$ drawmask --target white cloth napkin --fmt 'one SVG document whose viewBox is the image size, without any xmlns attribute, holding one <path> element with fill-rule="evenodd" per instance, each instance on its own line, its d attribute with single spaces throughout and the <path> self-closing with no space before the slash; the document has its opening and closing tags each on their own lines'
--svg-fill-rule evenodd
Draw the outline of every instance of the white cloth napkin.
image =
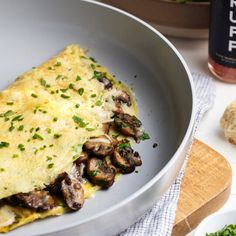
<svg viewBox="0 0 236 236">
<path fill-rule="evenodd" d="M 177 204 L 179 196 L 181 181 L 184 174 L 185 167 L 188 159 L 188 154 L 185 161 L 185 162 L 178 176 L 175 181 L 166 193 L 161 198 L 140 220 L 120 234 L 120 236 L 170 236 L 172 231 L 174 221 L 176 212 Z M 208 76 L 195 73 L 193 73 L 193 78 L 196 94 L 196 109 L 194 130 L 192 138 L 195 136 L 198 125 L 202 117 L 207 110 L 210 109 L 213 104 L 214 100 L 214 83 L 213 79 Z"/>
</svg>

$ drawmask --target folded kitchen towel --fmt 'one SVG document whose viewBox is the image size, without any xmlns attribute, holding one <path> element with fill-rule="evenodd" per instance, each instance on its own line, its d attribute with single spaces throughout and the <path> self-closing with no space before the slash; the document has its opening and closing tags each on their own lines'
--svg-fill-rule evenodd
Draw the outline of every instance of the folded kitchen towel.
<svg viewBox="0 0 236 236">
<path fill-rule="evenodd" d="M 120 234 L 120 236 L 170 236 L 171 234 L 174 222 L 180 189 L 181 181 L 184 174 L 185 167 L 188 159 L 188 154 L 186 160 L 180 172 L 175 181 L 166 193 L 161 198 L 140 220 Z M 196 96 L 196 106 L 195 121 L 194 130 L 192 138 L 195 136 L 199 122 L 206 111 L 212 107 L 214 100 L 214 83 L 213 79 L 208 76 L 200 74 L 192 73 L 195 90 Z"/>
</svg>

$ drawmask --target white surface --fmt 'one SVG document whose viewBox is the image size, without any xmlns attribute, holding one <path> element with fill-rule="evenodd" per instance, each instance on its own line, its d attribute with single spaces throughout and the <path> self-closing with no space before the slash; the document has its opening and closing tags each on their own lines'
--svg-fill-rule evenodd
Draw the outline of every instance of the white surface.
<svg viewBox="0 0 236 236">
<path fill-rule="evenodd" d="M 220 212 L 231 209 L 236 209 L 236 174 L 236 146 L 229 143 L 224 139 L 223 133 L 219 125 L 219 121 L 227 105 L 231 102 L 236 98 L 236 84 L 230 84 L 224 83 L 218 80 L 215 80 L 216 89 L 216 93 L 215 102 L 213 107 L 203 118 L 198 129 L 197 138 L 204 142 L 213 148 L 224 156 L 230 162 L 233 172 L 233 180 L 231 194 L 229 199 L 223 207 L 218 211 Z M 191 71 L 205 73 L 212 76 L 208 69 L 207 65 L 208 49 L 208 40 L 190 40 L 185 39 L 169 38 L 170 41 L 175 45 L 182 55 L 186 61 Z M 192 236 L 193 232 L 187 235 Z"/>
<path fill-rule="evenodd" d="M 213 233 L 220 230 L 229 224 L 236 224 L 236 210 L 232 210 L 234 211 L 223 212 L 223 213 L 221 212 L 210 215 L 210 216 L 203 220 L 196 230 L 194 236 L 202 236 L 206 234 L 206 232 L 209 233 Z"/>
</svg>

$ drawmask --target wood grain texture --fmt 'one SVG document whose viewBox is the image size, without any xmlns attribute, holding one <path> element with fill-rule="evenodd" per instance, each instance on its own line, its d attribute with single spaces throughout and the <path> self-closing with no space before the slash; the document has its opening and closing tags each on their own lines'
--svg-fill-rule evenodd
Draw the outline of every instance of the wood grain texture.
<svg viewBox="0 0 236 236">
<path fill-rule="evenodd" d="M 172 236 L 184 236 L 195 228 L 205 217 L 214 212 L 224 205 L 230 194 L 232 177 L 232 171 L 230 165 L 224 157 L 208 146 L 196 139 L 192 147 L 187 168 L 181 185 L 181 189 L 176 216 L 175 223 L 172 234 Z"/>
</svg>

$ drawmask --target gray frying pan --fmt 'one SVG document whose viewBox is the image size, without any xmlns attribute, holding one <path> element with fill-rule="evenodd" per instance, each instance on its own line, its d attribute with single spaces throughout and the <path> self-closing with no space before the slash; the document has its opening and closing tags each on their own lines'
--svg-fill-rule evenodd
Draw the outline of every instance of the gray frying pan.
<svg viewBox="0 0 236 236">
<path fill-rule="evenodd" d="M 138 169 L 138 173 L 123 176 L 109 190 L 98 192 L 94 198 L 87 200 L 84 206 L 80 211 L 46 219 L 26 225 L 7 234 L 12 236 L 43 235 L 113 235 L 121 231 L 134 222 L 159 199 L 173 182 L 181 167 L 188 147 L 193 126 L 193 107 L 194 102 L 191 76 L 185 62 L 171 43 L 158 32 L 142 21 L 118 9 L 90 1 L 65 0 L 0 0 L 0 75 L 0 89 L 4 89 L 9 84 L 19 75 L 24 72 L 46 60 L 69 44 L 77 43 L 82 47 L 88 49 L 90 56 L 94 57 L 98 62 L 108 68 L 111 73 L 134 88 L 140 110 L 140 117 L 146 130 L 150 134 L 151 139 L 135 147 L 142 156 L 143 165 Z M 152 148 L 153 143 L 158 143 L 158 148 Z"/>
</svg>

